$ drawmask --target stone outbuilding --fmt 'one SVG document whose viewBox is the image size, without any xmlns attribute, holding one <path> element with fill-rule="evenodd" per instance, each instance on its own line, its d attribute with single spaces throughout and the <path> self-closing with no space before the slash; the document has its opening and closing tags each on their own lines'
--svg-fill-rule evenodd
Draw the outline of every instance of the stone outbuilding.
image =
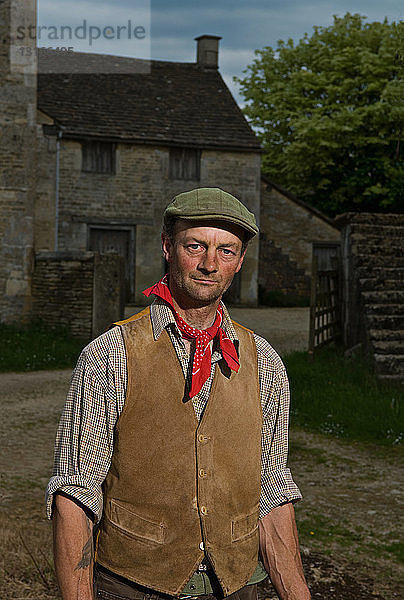
<svg viewBox="0 0 404 600">
<path fill-rule="evenodd" d="M 334 221 L 315 208 L 295 197 L 289 192 L 262 175 L 261 183 L 259 274 L 259 286 L 261 302 L 284 301 L 291 303 L 307 303 L 310 296 L 312 261 L 313 255 L 317 256 L 320 269 L 328 270 L 337 267 L 339 258 L 340 232 Z"/>
</svg>

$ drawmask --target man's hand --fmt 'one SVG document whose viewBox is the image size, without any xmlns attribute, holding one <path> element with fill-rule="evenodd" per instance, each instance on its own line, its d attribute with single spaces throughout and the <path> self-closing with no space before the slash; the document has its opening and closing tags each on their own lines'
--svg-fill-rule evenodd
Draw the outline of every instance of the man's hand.
<svg viewBox="0 0 404 600">
<path fill-rule="evenodd" d="M 63 600 L 93 600 L 93 567 L 94 559 L 93 536 L 93 525 L 92 521 L 83 508 L 72 499 L 60 494 L 56 494 L 53 515 L 53 525 L 54 555 L 56 575 Z"/>
<path fill-rule="evenodd" d="M 299 550 L 298 537 L 294 514 L 294 508 L 290 502 L 274 509 L 259 521 L 260 548 L 265 568 L 278 595 L 281 600 L 310 600 L 310 594 L 305 579 Z"/>
</svg>

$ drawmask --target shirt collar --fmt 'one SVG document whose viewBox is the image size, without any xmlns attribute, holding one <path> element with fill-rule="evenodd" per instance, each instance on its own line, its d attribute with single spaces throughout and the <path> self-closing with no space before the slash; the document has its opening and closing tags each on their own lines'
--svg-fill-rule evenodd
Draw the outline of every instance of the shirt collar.
<svg viewBox="0 0 404 600">
<path fill-rule="evenodd" d="M 157 340 L 160 336 L 163 330 L 169 327 L 173 329 L 180 338 L 181 334 L 178 329 L 171 309 L 161 298 L 156 297 L 150 308 L 150 312 L 153 334 L 154 339 Z M 223 311 L 223 328 L 228 337 L 234 342 L 236 342 L 236 348 L 238 345 L 238 338 L 227 309 L 223 303 L 221 303 Z"/>
</svg>

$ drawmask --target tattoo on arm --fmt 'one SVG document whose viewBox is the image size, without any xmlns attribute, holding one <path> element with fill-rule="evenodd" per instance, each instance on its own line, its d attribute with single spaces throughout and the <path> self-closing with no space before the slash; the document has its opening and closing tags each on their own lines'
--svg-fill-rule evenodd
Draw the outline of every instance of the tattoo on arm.
<svg viewBox="0 0 404 600">
<path fill-rule="evenodd" d="M 94 559 L 94 546 L 93 539 L 92 524 L 90 520 L 87 516 L 86 519 L 87 529 L 89 534 L 89 538 L 83 547 L 82 551 L 82 555 L 81 559 L 75 568 L 75 570 L 84 569 L 88 568 L 92 563 Z"/>
</svg>

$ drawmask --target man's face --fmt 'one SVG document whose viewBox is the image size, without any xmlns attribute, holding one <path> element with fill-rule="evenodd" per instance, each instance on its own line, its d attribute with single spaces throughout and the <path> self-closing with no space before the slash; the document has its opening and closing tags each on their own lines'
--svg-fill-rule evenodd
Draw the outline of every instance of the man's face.
<svg viewBox="0 0 404 600">
<path fill-rule="evenodd" d="M 170 288 L 177 302 L 184 302 L 189 306 L 197 307 L 212 304 L 219 300 L 230 285 L 235 274 L 240 270 L 244 257 L 241 253 L 243 230 L 235 225 L 218 221 L 193 221 L 179 220 L 176 224 L 174 240 L 162 236 L 164 255 L 169 265 Z"/>
</svg>

